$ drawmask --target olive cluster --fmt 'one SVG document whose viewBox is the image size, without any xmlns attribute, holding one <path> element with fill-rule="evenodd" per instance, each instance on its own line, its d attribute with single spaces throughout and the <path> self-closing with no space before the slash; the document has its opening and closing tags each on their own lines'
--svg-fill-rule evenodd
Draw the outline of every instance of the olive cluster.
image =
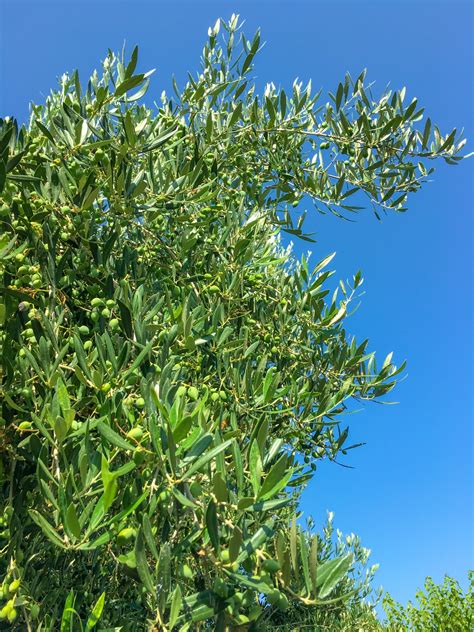
<svg viewBox="0 0 474 632">
<path fill-rule="evenodd" d="M 7 575 L 4 579 L 0 588 L 0 601 L 6 601 L 0 610 L 0 620 L 6 620 L 12 624 L 17 618 L 17 610 L 15 606 L 18 598 L 18 592 L 20 588 L 20 579 L 13 579 L 11 576 Z"/>
<path fill-rule="evenodd" d="M 0 517 L 0 547 L 1 545 L 1 541 L 9 538 L 10 533 L 9 529 L 9 525 L 12 513 L 12 508 L 8 505 L 3 511 Z"/>
<path fill-rule="evenodd" d="M 32 265 L 24 264 L 25 256 L 20 252 L 15 258 L 17 262 L 22 264 L 17 269 L 17 277 L 14 282 L 14 286 L 18 288 L 23 287 L 30 287 L 34 289 L 38 289 L 42 287 L 43 283 L 39 265 Z"/>
<path fill-rule="evenodd" d="M 116 303 L 113 299 L 104 300 L 98 297 L 92 298 L 91 305 L 92 308 L 90 316 L 91 320 L 95 323 L 99 321 L 100 317 L 108 320 L 108 323 L 111 330 L 116 330 L 119 326 L 119 319 L 114 316 L 114 309 L 118 309 Z"/>
</svg>

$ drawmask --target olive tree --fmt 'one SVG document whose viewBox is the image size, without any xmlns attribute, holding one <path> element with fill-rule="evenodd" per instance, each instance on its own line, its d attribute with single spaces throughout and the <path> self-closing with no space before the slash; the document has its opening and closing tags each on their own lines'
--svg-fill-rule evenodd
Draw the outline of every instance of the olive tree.
<svg viewBox="0 0 474 632">
<path fill-rule="evenodd" d="M 472 629 L 474 625 L 474 572 L 469 570 L 467 578 L 467 590 L 464 591 L 455 579 L 446 575 L 442 584 L 435 584 L 431 577 L 427 577 L 424 584 L 424 590 L 418 590 L 416 594 L 416 602 L 409 601 L 405 606 L 396 602 L 389 594 L 384 597 L 384 608 L 388 618 L 387 625 L 388 629 L 394 631 L 408 630 L 418 632 L 445 630 L 451 632 L 461 632 Z"/>
<path fill-rule="evenodd" d="M 355 79 L 347 75 L 326 103 L 297 81 L 289 92 L 269 84 L 260 96 L 250 76 L 261 38 L 246 39 L 234 15 L 210 28 L 200 71 L 153 109 L 142 104 L 151 73 L 137 73 L 137 48 L 128 61 L 110 52 L 84 87 L 77 72 L 64 76 L 43 105 L 32 105 L 29 125 L 20 127 L 8 116 L 0 121 L 0 236 L 2 376 L 0 480 L 3 620 L 20 630 L 91 630 L 100 618 L 103 629 L 257 629 L 276 609 L 285 610 L 290 602 L 322 608 L 352 595 L 340 590 L 358 564 L 350 549 L 326 560 L 323 535 L 301 529 L 297 520 L 298 497 L 321 459 L 334 459 L 351 448 L 342 415 L 352 401 L 380 399 L 393 388 L 400 371 L 389 356 L 382 361 L 345 331 L 346 319 L 363 278 L 359 272 L 332 294 L 329 289 L 331 255 L 310 266 L 308 256 L 297 259 L 283 237 L 307 239 L 300 202 L 342 216 L 358 212 L 365 200 L 376 213 L 405 211 L 406 198 L 427 180 L 435 157 L 456 164 L 462 144 L 455 131 L 444 136 L 423 114 L 416 101 L 405 101 L 404 89 L 374 97 L 363 73 Z"/>
</svg>

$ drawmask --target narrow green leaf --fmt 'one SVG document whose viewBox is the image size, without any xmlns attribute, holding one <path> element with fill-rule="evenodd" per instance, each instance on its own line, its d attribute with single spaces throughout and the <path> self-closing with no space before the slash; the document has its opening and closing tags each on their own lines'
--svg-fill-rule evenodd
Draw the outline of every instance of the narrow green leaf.
<svg viewBox="0 0 474 632">
<path fill-rule="evenodd" d="M 232 439 L 230 439 L 215 447 L 195 461 L 191 466 L 187 472 L 182 475 L 181 480 L 186 480 L 212 460 L 219 454 L 228 448 L 228 446 L 232 443 Z"/>
<path fill-rule="evenodd" d="M 81 528 L 73 502 L 72 504 L 71 502 L 67 509 L 65 519 L 66 517 L 66 523 L 68 530 L 72 533 L 75 538 L 79 539 L 81 535 Z"/>
<path fill-rule="evenodd" d="M 179 613 L 181 609 L 182 605 L 182 595 L 180 586 L 178 584 L 173 592 L 171 605 L 169 619 L 169 629 L 172 630 L 176 624 L 178 619 Z"/>
<path fill-rule="evenodd" d="M 219 534 L 217 514 L 217 510 L 216 505 L 211 498 L 206 511 L 206 527 L 212 544 L 216 552 L 219 550 L 220 545 L 219 538 Z"/>
<path fill-rule="evenodd" d="M 92 629 L 97 623 L 103 611 L 104 606 L 105 602 L 105 591 L 100 596 L 95 604 L 91 613 L 88 618 L 86 625 L 86 632 Z"/>
<path fill-rule="evenodd" d="M 100 433 L 103 438 L 111 444 L 117 447 L 121 448 L 125 450 L 135 450 L 135 446 L 134 446 L 123 438 L 111 428 L 104 422 L 100 420 L 96 426 Z"/>
<path fill-rule="evenodd" d="M 347 573 L 352 563 L 352 554 L 347 554 L 347 555 L 327 561 L 319 567 L 319 571 L 317 581 L 318 586 L 321 586 L 318 595 L 318 599 L 323 599 L 329 595 L 335 587 L 344 577 Z"/>
<path fill-rule="evenodd" d="M 145 542 L 142 528 L 140 528 L 137 535 L 135 545 L 135 554 L 138 574 L 144 586 L 150 594 L 155 594 L 155 585 L 147 563 L 145 547 Z"/>
</svg>

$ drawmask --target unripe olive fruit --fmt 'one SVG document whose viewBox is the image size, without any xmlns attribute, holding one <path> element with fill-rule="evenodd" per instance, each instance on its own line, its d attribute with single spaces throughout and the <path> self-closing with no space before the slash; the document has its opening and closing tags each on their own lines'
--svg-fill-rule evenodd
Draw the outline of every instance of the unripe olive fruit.
<svg viewBox="0 0 474 632">
<path fill-rule="evenodd" d="M 86 351 L 90 349 L 92 346 L 92 341 L 90 340 L 86 340 L 88 341 L 85 341 L 83 346 Z"/>
<path fill-rule="evenodd" d="M 110 316 L 110 310 L 108 308 L 104 308 L 101 312 L 102 316 L 105 318 L 109 318 Z"/>
<path fill-rule="evenodd" d="M 140 448 L 138 448 L 134 451 L 133 456 L 133 460 L 136 465 L 141 465 L 144 461 L 146 457 L 146 454 L 144 450 Z"/>
<path fill-rule="evenodd" d="M 103 304 L 103 300 L 101 298 L 95 297 L 91 300 L 91 306 L 93 307 L 97 307 Z"/>
<path fill-rule="evenodd" d="M 141 426 L 137 426 L 133 428 L 127 433 L 127 437 L 132 439 L 138 442 L 139 441 L 143 438 L 144 432 L 142 427 Z"/>
<path fill-rule="evenodd" d="M 117 328 L 119 324 L 119 320 L 115 318 L 110 320 L 109 325 L 112 329 L 116 329 Z"/>
<path fill-rule="evenodd" d="M 162 503 L 167 503 L 169 500 L 171 495 L 169 491 L 168 490 L 165 490 L 161 491 L 158 497 L 159 502 Z"/>
<path fill-rule="evenodd" d="M 213 584 L 213 589 L 216 594 L 222 598 L 226 599 L 228 592 L 228 588 L 226 583 L 222 578 L 218 577 L 216 577 Z"/>
<path fill-rule="evenodd" d="M 120 546 L 126 546 L 136 535 L 136 530 L 133 528 L 123 528 L 119 533 L 117 537 L 117 544 Z"/>
<path fill-rule="evenodd" d="M 211 294 L 216 294 L 220 292 L 220 288 L 219 287 L 215 285 L 211 285 L 208 289 Z"/>
<path fill-rule="evenodd" d="M 188 388 L 187 393 L 187 395 L 191 398 L 189 399 L 195 400 L 198 398 L 199 394 L 198 390 L 196 387 L 192 386 Z"/>
<path fill-rule="evenodd" d="M 193 497 L 197 498 L 198 497 L 202 494 L 203 490 L 202 486 L 196 481 L 194 481 L 190 486 L 190 491 Z"/>
<path fill-rule="evenodd" d="M 230 560 L 229 554 L 229 550 L 227 549 L 222 549 L 219 554 L 219 556 L 220 560 L 224 563 L 228 563 Z"/>
<path fill-rule="evenodd" d="M 106 302 L 106 306 L 109 308 L 111 308 L 115 307 L 115 301 L 111 299 L 108 299 Z"/>
<path fill-rule="evenodd" d="M 87 326 L 83 325 L 79 327 L 78 330 L 81 335 L 88 335 L 90 330 L 89 329 Z"/>
<path fill-rule="evenodd" d="M 143 397 L 138 397 L 135 401 L 135 405 L 139 408 L 143 408 L 145 405 L 145 401 Z"/>
<path fill-rule="evenodd" d="M 8 589 L 10 593 L 15 593 L 18 589 L 20 586 L 20 581 L 21 580 L 17 579 L 13 581 L 12 581 L 9 586 Z"/>
<path fill-rule="evenodd" d="M 263 561 L 262 565 L 262 569 L 271 573 L 277 572 L 280 568 L 280 565 L 278 561 L 274 559 L 268 559 Z"/>
</svg>

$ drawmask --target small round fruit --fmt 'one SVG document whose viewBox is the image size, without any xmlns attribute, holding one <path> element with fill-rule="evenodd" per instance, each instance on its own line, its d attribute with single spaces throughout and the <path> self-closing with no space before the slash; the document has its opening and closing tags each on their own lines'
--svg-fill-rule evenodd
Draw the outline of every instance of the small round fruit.
<svg viewBox="0 0 474 632">
<path fill-rule="evenodd" d="M 106 300 L 106 306 L 109 308 L 114 308 L 115 306 L 115 301 L 113 299 L 110 299 Z"/>
<path fill-rule="evenodd" d="M 98 307 L 102 305 L 103 304 L 103 300 L 101 298 L 95 297 L 91 300 L 91 306 L 94 307 Z"/>
<path fill-rule="evenodd" d="M 8 612 L 7 618 L 10 623 L 12 623 L 16 620 L 17 616 L 17 610 L 14 608 L 12 608 L 9 613 Z"/>
<path fill-rule="evenodd" d="M 12 592 L 12 594 L 16 592 L 20 586 L 20 581 L 21 580 L 17 579 L 13 581 L 12 581 L 9 586 L 8 589 L 11 594 Z"/>
<path fill-rule="evenodd" d="M 138 442 L 143 438 L 144 432 L 142 427 L 141 426 L 137 426 L 133 428 L 127 433 L 127 437 L 134 440 Z"/>
<path fill-rule="evenodd" d="M 227 549 L 222 549 L 219 554 L 219 557 L 221 561 L 225 564 L 229 562 L 230 561 L 229 550 Z"/>
<path fill-rule="evenodd" d="M 140 465 L 144 462 L 146 457 L 146 453 L 143 449 L 139 448 L 135 449 L 133 455 L 133 460 L 136 465 Z"/>
<path fill-rule="evenodd" d="M 203 491 L 203 489 L 201 485 L 196 481 L 194 481 L 190 486 L 190 491 L 193 497 L 196 498 L 202 495 Z"/>
<path fill-rule="evenodd" d="M 161 491 L 158 497 L 158 501 L 163 504 L 168 502 L 170 498 L 171 495 L 169 491 L 168 490 L 165 490 Z"/>
<path fill-rule="evenodd" d="M 280 568 L 280 564 L 277 560 L 273 559 L 266 559 L 262 564 L 262 569 L 268 572 L 272 573 L 277 572 Z"/>
<path fill-rule="evenodd" d="M 88 335 L 90 330 L 89 329 L 87 326 L 83 325 L 79 327 L 78 330 L 81 335 Z"/>
<path fill-rule="evenodd" d="M 135 538 L 136 534 L 136 530 L 133 528 L 128 527 L 130 528 L 125 528 L 120 531 L 117 537 L 117 544 L 120 546 L 126 546 L 129 542 L 130 544 L 131 540 Z"/>
<path fill-rule="evenodd" d="M 193 386 L 192 386 L 188 388 L 187 393 L 188 397 L 193 400 L 197 400 L 199 393 L 197 388 Z"/>
<path fill-rule="evenodd" d="M 219 395 L 220 399 L 224 401 L 227 400 L 227 395 L 225 391 L 219 391 Z"/>
<path fill-rule="evenodd" d="M 31 430 L 32 426 L 32 422 L 30 421 L 23 421 L 18 425 L 18 429 L 21 431 L 24 431 Z"/>
<path fill-rule="evenodd" d="M 216 401 L 219 399 L 219 393 L 217 392 L 213 392 L 211 395 L 211 401 L 215 402 Z"/>
<path fill-rule="evenodd" d="M 276 604 L 278 609 L 282 611 L 286 611 L 289 607 L 289 603 L 288 599 L 285 594 L 281 593 L 280 597 L 277 604 Z"/>
<path fill-rule="evenodd" d="M 85 341 L 83 346 L 86 351 L 90 349 L 92 346 L 92 341 L 90 340 L 86 340 L 88 341 Z"/>
<path fill-rule="evenodd" d="M 109 325 L 111 329 L 116 329 L 119 325 L 119 320 L 116 318 L 110 320 Z"/>
<path fill-rule="evenodd" d="M 219 287 L 215 285 L 211 285 L 208 289 L 211 294 L 216 294 L 220 292 L 220 288 Z"/>
<path fill-rule="evenodd" d="M 266 595 L 266 599 L 270 605 L 277 605 L 279 602 L 282 594 L 278 589 L 274 589 L 272 590 L 267 592 Z"/>
<path fill-rule="evenodd" d="M 182 386 L 179 386 L 176 392 L 176 395 L 179 397 L 183 396 L 185 394 L 187 390 L 185 386 L 181 385 Z"/>
<path fill-rule="evenodd" d="M 226 582 L 221 578 L 220 577 L 216 577 L 214 581 L 213 587 L 213 591 L 219 596 L 224 599 L 227 598 L 228 592 L 228 588 Z"/>
<path fill-rule="evenodd" d="M 143 408 L 145 405 L 145 401 L 143 397 L 138 397 L 135 401 L 135 405 L 139 408 Z"/>
<path fill-rule="evenodd" d="M 99 313 L 94 311 L 94 312 L 91 313 L 91 319 L 94 323 L 98 321 L 100 316 L 99 317 Z"/>
<path fill-rule="evenodd" d="M 104 308 L 101 312 L 102 316 L 105 318 L 109 318 L 110 316 L 110 310 L 108 308 Z"/>
</svg>

